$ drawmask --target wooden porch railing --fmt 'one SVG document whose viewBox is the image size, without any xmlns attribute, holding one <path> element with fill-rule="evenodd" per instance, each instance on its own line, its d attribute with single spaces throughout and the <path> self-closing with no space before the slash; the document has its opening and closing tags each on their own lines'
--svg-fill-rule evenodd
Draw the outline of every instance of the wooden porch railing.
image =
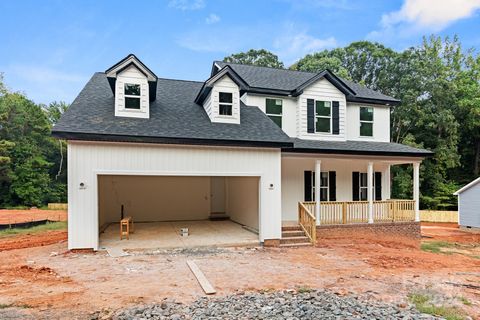
<svg viewBox="0 0 480 320">
<path fill-rule="evenodd" d="M 320 224 L 324 225 L 339 224 L 368 223 L 368 201 L 349 201 L 345 202 L 327 201 L 319 202 L 321 207 Z M 415 221 L 415 204 L 414 200 L 386 200 L 384 201 L 373 201 L 373 218 L 374 222 L 390 222 L 411 221 Z M 315 202 L 303 202 L 303 204 L 314 216 L 315 212 Z"/>
<path fill-rule="evenodd" d="M 298 205 L 298 221 L 300 225 L 309 239 L 312 244 L 315 245 L 316 241 L 316 219 L 313 213 L 301 202 L 299 202 Z"/>
</svg>

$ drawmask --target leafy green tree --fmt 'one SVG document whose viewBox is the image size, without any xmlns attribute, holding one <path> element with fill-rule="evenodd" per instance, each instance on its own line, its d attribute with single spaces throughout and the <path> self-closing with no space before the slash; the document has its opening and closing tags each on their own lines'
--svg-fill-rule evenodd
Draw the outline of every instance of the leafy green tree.
<svg viewBox="0 0 480 320">
<path fill-rule="evenodd" d="M 338 76 L 343 77 L 341 78 L 351 79 L 350 75 L 347 69 L 342 64 L 343 49 L 335 49 L 337 50 L 330 51 L 326 50 L 312 54 L 309 54 L 291 66 L 290 67 L 291 70 L 305 71 L 310 72 L 320 72 L 328 69 L 333 72 Z"/>
<path fill-rule="evenodd" d="M 50 135 L 50 124 L 42 108 L 18 93 L 8 93 L 0 97 L 0 140 L 9 141 L 10 149 L 5 153 L 9 159 L 8 182 L 1 185 L 2 203 L 10 205 L 41 205 L 47 200 L 49 181 L 49 168 L 53 164 L 46 160 L 47 151 L 52 147 L 53 141 Z"/>
<path fill-rule="evenodd" d="M 59 102 L 55 101 L 44 107 L 47 117 L 49 121 L 53 125 L 57 123 L 63 113 L 68 109 L 69 105 L 66 103 L 62 101 Z"/>
<path fill-rule="evenodd" d="M 463 176 L 466 182 L 471 179 L 472 175 L 475 177 L 479 176 L 480 170 L 480 56 L 475 57 L 469 53 L 466 59 L 464 68 L 458 77 L 457 91 L 458 106 L 456 116 L 458 122 L 462 124 L 460 130 L 459 154 L 462 156 L 462 169 L 459 174 Z"/>
<path fill-rule="evenodd" d="M 245 52 L 236 53 L 226 57 L 222 60 L 225 62 L 243 64 L 254 65 L 266 67 L 279 68 L 284 68 L 284 64 L 279 60 L 278 56 L 269 51 L 262 49 L 259 50 L 251 49 L 249 51 Z"/>
</svg>

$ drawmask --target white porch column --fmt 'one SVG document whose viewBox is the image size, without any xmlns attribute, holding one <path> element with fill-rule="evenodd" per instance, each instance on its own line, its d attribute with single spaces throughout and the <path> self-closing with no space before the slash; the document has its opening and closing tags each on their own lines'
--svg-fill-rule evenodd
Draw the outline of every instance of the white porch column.
<svg viewBox="0 0 480 320">
<path fill-rule="evenodd" d="M 415 203 L 415 221 L 418 222 L 420 221 L 419 206 L 419 171 L 420 163 L 418 162 L 414 162 L 413 165 L 413 196 Z"/>
<path fill-rule="evenodd" d="M 368 208 L 368 223 L 373 223 L 373 172 L 373 162 L 369 162 L 368 164 L 367 171 L 367 184 L 368 192 L 367 190 Z"/>
<path fill-rule="evenodd" d="M 320 183 L 321 171 L 321 160 L 316 160 L 315 165 L 315 199 L 316 203 L 315 204 L 315 208 L 316 224 L 320 226 L 320 187 L 321 181 Z"/>
<path fill-rule="evenodd" d="M 386 195 L 382 198 L 385 199 L 391 199 L 391 165 L 389 164 L 388 163 L 387 168 L 385 171 L 385 177 Z"/>
</svg>

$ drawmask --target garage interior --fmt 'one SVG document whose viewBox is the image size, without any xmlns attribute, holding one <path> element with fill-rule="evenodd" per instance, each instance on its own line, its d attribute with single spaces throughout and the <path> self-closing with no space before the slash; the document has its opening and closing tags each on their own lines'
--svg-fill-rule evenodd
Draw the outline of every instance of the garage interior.
<svg viewBox="0 0 480 320">
<path fill-rule="evenodd" d="M 139 249 L 217 246 L 257 245 L 259 241 L 258 231 L 259 227 L 259 177 L 187 176 L 148 176 L 126 175 L 98 175 L 98 214 L 100 239 L 100 247 L 105 248 Z M 131 217 L 134 223 L 134 232 L 129 234 L 129 240 L 120 240 L 120 228 L 119 223 L 122 218 L 122 205 L 123 207 L 123 217 Z M 188 228 L 188 236 L 181 236 L 181 228 Z"/>
</svg>

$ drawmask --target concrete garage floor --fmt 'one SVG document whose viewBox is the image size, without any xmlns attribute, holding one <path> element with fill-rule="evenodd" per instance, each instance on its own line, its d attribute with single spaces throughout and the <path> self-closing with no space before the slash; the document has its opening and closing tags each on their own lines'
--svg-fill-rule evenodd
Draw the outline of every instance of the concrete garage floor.
<svg viewBox="0 0 480 320">
<path fill-rule="evenodd" d="M 258 235 L 245 229 L 239 224 L 228 220 L 222 221 L 216 221 L 203 220 L 199 221 L 150 222 L 144 223 L 134 223 L 134 234 L 130 233 L 130 240 L 120 240 L 118 223 L 112 224 L 100 235 L 100 248 L 119 249 L 151 249 L 188 248 L 208 246 L 246 246 L 259 244 Z M 180 228 L 189 228 L 189 236 L 185 237 L 180 236 Z"/>
</svg>

